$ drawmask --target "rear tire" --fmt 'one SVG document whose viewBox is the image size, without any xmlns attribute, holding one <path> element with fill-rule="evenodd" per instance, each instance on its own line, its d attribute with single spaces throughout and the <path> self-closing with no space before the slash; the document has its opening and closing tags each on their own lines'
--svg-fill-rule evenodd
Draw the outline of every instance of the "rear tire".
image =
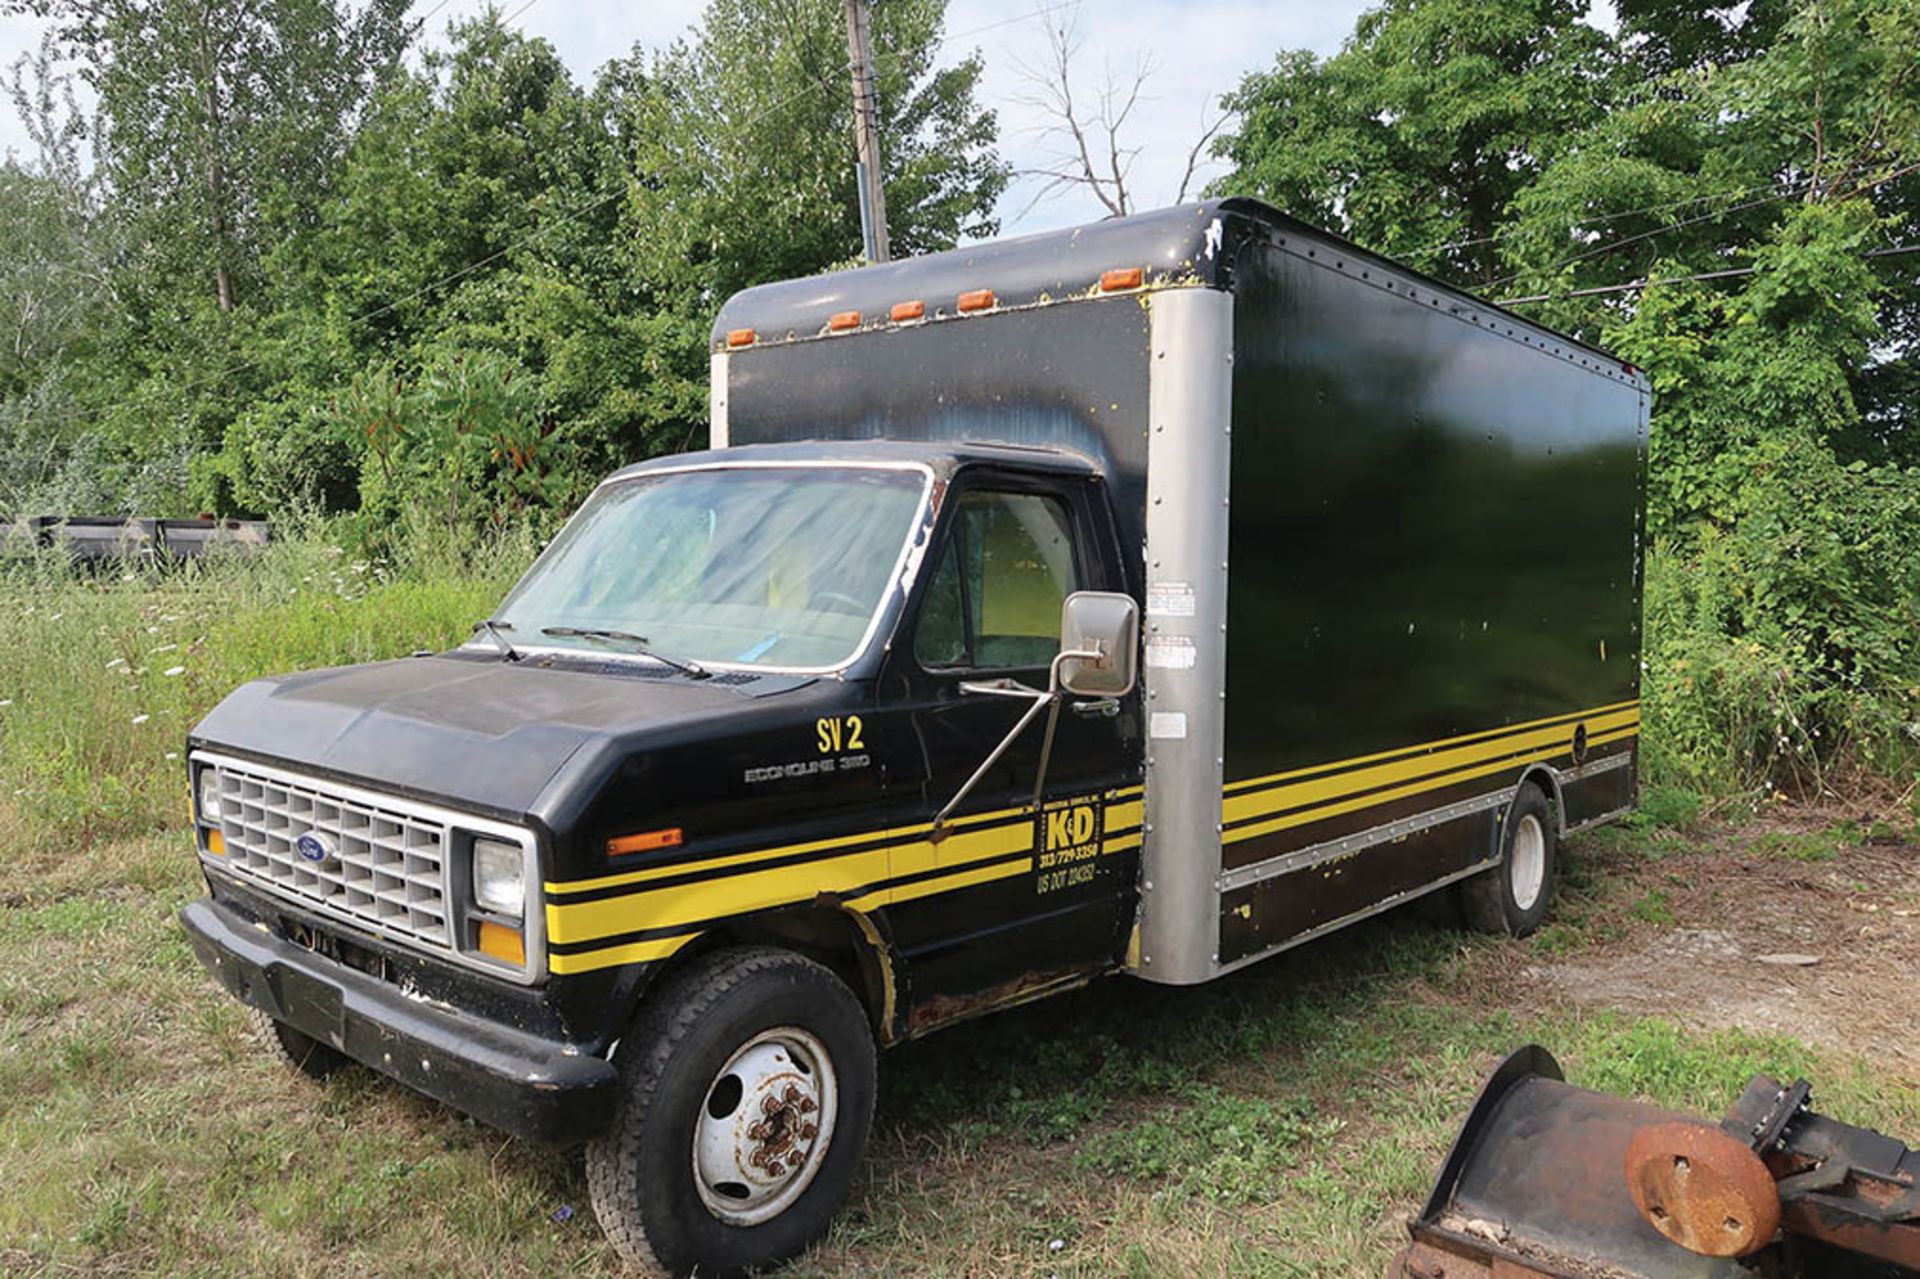
<svg viewBox="0 0 1920 1279">
<path fill-rule="evenodd" d="M 316 1080 L 323 1080 L 352 1063 L 350 1059 L 329 1045 L 325 1044 L 258 1009 L 249 1007 L 248 1016 L 253 1032 L 267 1050 L 291 1070 Z"/>
<path fill-rule="evenodd" d="M 847 1192 L 870 1130 L 877 1079 L 876 1050 L 865 1011 L 850 989 L 828 969 L 796 953 L 757 947 L 720 950 L 696 960 L 649 996 L 624 1039 L 618 1056 L 623 1088 L 608 1135 L 587 1147 L 586 1172 L 594 1213 L 617 1252 L 636 1268 L 655 1275 L 737 1275 L 790 1259 L 824 1234 Z"/>
<path fill-rule="evenodd" d="M 1538 929 L 1547 916 L 1557 881 L 1557 849 L 1556 826 L 1550 801 L 1538 785 L 1530 782 L 1522 784 L 1504 819 L 1500 858 L 1493 867 L 1465 883 L 1460 900 L 1468 925 L 1478 931 L 1524 938 Z"/>
</svg>

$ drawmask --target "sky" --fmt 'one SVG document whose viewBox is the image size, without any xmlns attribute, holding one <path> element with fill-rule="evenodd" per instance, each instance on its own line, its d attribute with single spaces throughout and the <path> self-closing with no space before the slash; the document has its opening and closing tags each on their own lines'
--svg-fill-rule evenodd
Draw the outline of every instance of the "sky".
<svg viewBox="0 0 1920 1279">
<path fill-rule="evenodd" d="M 1137 204 L 1144 209 L 1174 202 L 1188 152 L 1221 94 L 1235 86 L 1246 71 L 1266 67 L 1282 48 L 1307 47 L 1323 54 L 1336 50 L 1368 0 L 1079 0 L 1077 31 L 1083 37 L 1076 88 L 1090 93 L 1110 66 L 1117 77 L 1129 77 L 1143 53 L 1155 67 L 1125 142 L 1140 149 L 1130 178 Z M 1042 63 L 1047 52 L 1044 24 L 1070 15 L 1059 0 L 950 0 L 943 57 L 951 61 L 977 48 L 985 64 L 981 97 L 999 115 L 1001 155 L 1018 170 L 1046 164 L 1051 144 L 1037 135 L 1046 118 L 1019 100 L 1026 91 L 1015 62 Z M 512 0 L 499 6 L 516 28 L 550 41 L 580 81 L 589 82 L 600 64 L 639 45 L 658 49 L 686 32 L 705 6 L 702 0 Z M 1002 233 L 1034 232 L 1098 219 L 1106 212 L 1088 192 L 1068 190 L 1034 202 L 1039 179 L 1020 179 L 1011 185 L 999 208 Z M 0 16 L 0 65 L 10 66 L 22 52 L 37 46 L 44 24 L 30 17 Z M 481 11 L 486 0 L 446 0 L 428 21 L 431 40 L 439 38 L 448 19 Z M 27 137 L 10 104 L 0 104 L 0 151 L 25 149 Z M 1194 189 L 1221 169 L 1217 163 L 1198 170 Z M 424 15 L 438 0 L 415 6 Z"/>
</svg>

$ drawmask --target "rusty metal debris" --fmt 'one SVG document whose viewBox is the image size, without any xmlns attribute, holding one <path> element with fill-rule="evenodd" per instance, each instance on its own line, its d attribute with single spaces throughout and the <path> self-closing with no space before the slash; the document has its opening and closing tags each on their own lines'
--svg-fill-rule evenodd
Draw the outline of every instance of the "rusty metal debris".
<svg viewBox="0 0 1920 1279">
<path fill-rule="evenodd" d="M 1484 1084 L 1422 1212 L 1410 1225 L 1411 1242 L 1388 1269 L 1393 1279 L 1860 1279 L 1920 1278 L 1920 1154 L 1889 1136 L 1822 1117 L 1810 1110 L 1811 1086 L 1756 1076 L 1720 1125 L 1567 1085 L 1550 1053 L 1530 1045 L 1509 1057 Z"/>
</svg>

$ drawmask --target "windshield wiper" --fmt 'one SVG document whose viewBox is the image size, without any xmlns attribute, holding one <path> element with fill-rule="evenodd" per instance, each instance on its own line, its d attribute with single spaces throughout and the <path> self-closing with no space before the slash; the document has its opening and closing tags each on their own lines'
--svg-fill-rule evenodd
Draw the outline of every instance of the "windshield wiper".
<svg viewBox="0 0 1920 1279">
<path fill-rule="evenodd" d="M 649 647 L 650 642 L 646 637 L 620 630 L 563 626 L 542 627 L 542 634 L 554 637 L 573 637 L 626 644 L 639 654 L 660 662 L 694 678 L 700 679 L 709 678 L 712 673 L 693 660 L 668 656 Z"/>
<path fill-rule="evenodd" d="M 519 661 L 521 656 L 517 650 L 501 632 L 513 629 L 511 622 L 492 619 L 484 619 L 475 623 L 471 629 L 473 633 L 485 633 L 500 649 L 504 659 L 508 661 Z"/>
</svg>

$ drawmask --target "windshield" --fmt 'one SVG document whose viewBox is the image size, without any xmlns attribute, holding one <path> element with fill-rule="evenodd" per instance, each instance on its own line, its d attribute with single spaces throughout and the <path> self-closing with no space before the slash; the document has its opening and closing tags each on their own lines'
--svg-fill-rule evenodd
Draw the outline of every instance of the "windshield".
<svg viewBox="0 0 1920 1279">
<path fill-rule="evenodd" d="M 646 475 L 608 485 L 591 497 L 494 615 L 516 644 L 615 652 L 648 650 L 684 662 L 788 668 L 832 668 L 857 655 L 901 559 L 928 481 L 918 469 L 785 467 L 723 467 Z"/>
</svg>

